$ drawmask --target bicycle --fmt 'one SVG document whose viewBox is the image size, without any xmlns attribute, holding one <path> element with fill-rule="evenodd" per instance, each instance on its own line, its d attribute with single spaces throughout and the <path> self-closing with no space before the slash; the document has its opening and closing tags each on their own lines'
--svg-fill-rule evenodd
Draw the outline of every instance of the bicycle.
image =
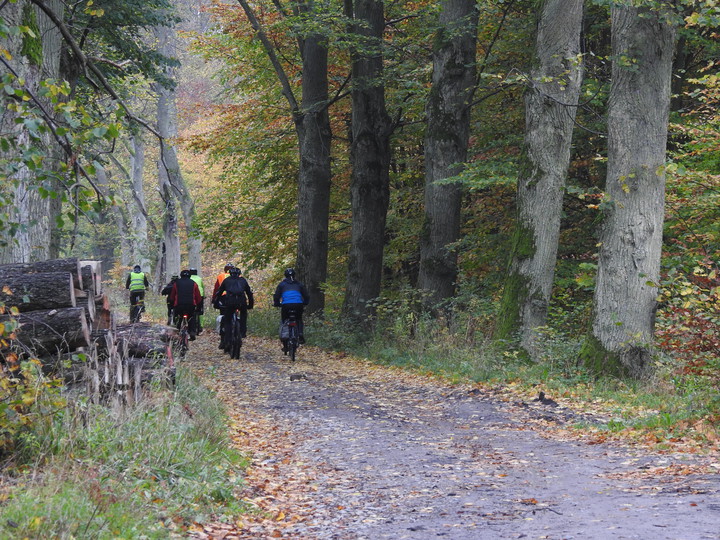
<svg viewBox="0 0 720 540">
<path fill-rule="evenodd" d="M 180 355 L 183 356 L 186 354 L 189 348 L 189 318 L 187 314 L 183 314 L 180 326 L 178 342 L 179 346 Z"/>
<path fill-rule="evenodd" d="M 288 336 L 286 342 L 287 353 L 293 363 L 296 359 L 296 352 L 300 345 L 299 334 L 299 326 L 296 312 L 293 310 L 288 313 L 288 318 L 284 323 L 288 328 Z"/>
<path fill-rule="evenodd" d="M 230 326 L 230 333 L 228 337 L 227 347 L 226 351 L 230 353 L 231 359 L 240 359 L 240 352 L 242 345 L 242 335 L 240 323 L 240 309 L 235 309 L 232 315 L 232 318 Z"/>
<path fill-rule="evenodd" d="M 130 323 L 136 323 L 140 321 L 141 315 L 145 310 L 144 302 L 144 298 L 138 298 L 135 300 L 135 304 L 131 305 L 130 312 Z"/>
</svg>

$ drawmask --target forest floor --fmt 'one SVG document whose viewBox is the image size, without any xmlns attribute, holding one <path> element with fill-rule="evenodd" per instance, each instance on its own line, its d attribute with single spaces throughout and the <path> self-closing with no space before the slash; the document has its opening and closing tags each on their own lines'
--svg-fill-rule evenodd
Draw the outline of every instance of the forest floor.
<svg viewBox="0 0 720 540">
<path fill-rule="evenodd" d="M 278 341 L 253 337 L 245 340 L 240 360 L 232 360 L 217 349 L 217 335 L 207 331 L 192 344 L 186 361 L 225 402 L 231 415 L 232 438 L 236 447 L 252 456 L 242 497 L 256 510 L 234 523 L 195 527 L 193 538 L 402 539 L 503 539 L 507 538 L 592 539 L 720 539 L 720 456 L 678 452 L 658 453 L 651 449 L 614 442 L 572 428 L 577 424 L 604 420 L 573 409 L 570 403 L 548 404 L 501 389 L 487 389 L 474 385 L 457 385 L 310 347 L 301 348 L 295 364 L 282 354 Z"/>
</svg>

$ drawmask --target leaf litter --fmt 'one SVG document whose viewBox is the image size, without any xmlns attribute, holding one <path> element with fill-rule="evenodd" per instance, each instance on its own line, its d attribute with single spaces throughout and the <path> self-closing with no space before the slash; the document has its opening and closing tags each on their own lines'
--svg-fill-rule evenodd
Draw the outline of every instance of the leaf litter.
<svg viewBox="0 0 720 540">
<path fill-rule="evenodd" d="M 601 538 L 621 532 L 629 537 L 678 538 L 717 538 L 717 524 L 720 519 L 719 469 L 717 456 L 683 452 L 659 454 L 637 444 L 630 446 L 597 433 L 574 429 L 574 423 L 602 423 L 605 419 L 586 411 L 572 409 L 560 399 L 550 406 L 507 388 L 485 388 L 469 384 L 450 384 L 446 381 L 310 347 L 300 348 L 298 361 L 292 364 L 281 352 L 275 340 L 251 337 L 244 342 L 240 360 L 231 360 L 216 349 L 216 334 L 206 333 L 198 338 L 186 360 L 227 406 L 233 445 L 252 459 L 240 498 L 252 510 L 232 523 L 197 524 L 190 533 L 200 539 L 274 538 L 341 539 L 369 538 L 520 538 L 527 536 L 554 538 Z"/>
</svg>

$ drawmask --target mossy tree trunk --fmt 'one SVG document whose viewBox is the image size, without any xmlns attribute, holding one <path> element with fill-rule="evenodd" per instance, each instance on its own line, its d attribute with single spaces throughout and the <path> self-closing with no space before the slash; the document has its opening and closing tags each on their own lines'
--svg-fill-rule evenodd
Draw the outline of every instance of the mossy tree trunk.
<svg viewBox="0 0 720 540">
<path fill-rule="evenodd" d="M 585 362 L 599 371 L 640 376 L 650 369 L 657 294 L 661 254 L 664 211 L 666 143 L 671 91 L 671 77 L 675 31 L 658 10 L 615 5 L 612 9 L 612 83 L 610 91 L 608 126 L 608 164 L 605 199 L 606 210 L 601 232 L 592 331 L 581 353 Z"/>
<path fill-rule="evenodd" d="M 353 7 L 352 19 L 356 22 L 352 31 L 359 36 L 358 41 L 364 44 L 353 52 L 352 70 L 353 84 L 352 94 L 351 155 L 352 166 L 351 193 L 352 222 L 348 272 L 343 310 L 349 316 L 355 319 L 364 319 L 375 311 L 369 303 L 380 295 L 385 239 L 385 228 L 389 198 L 390 137 L 392 130 L 392 123 L 386 109 L 384 85 L 382 81 L 383 69 L 382 37 L 384 29 L 384 3 L 374 0 L 355 0 Z"/>
<path fill-rule="evenodd" d="M 433 55 L 433 70 L 432 87 L 426 107 L 428 122 L 425 139 L 425 221 L 420 243 L 420 262 L 418 288 L 429 292 L 428 303 L 435 305 L 454 295 L 457 276 L 457 252 L 449 247 L 458 240 L 460 233 L 462 190 L 458 183 L 437 184 L 438 181 L 453 177 L 461 172 L 467 157 L 471 104 L 475 80 L 475 66 L 478 13 L 475 0 L 444 0 L 441 5 L 438 30 Z"/>
<path fill-rule="evenodd" d="M 547 0 L 542 7 L 539 18 L 536 46 L 536 66 L 532 71 L 530 85 L 525 95 L 526 115 L 526 127 L 524 153 L 524 166 L 519 175 L 517 197 L 517 215 L 508 272 L 505 284 L 496 337 L 500 339 L 519 337 L 523 347 L 532 356 L 537 328 L 545 324 L 553 283 L 560 229 L 563 197 L 570 158 L 572 134 L 583 74 L 580 52 L 580 33 L 583 15 L 583 0 Z"/>
</svg>

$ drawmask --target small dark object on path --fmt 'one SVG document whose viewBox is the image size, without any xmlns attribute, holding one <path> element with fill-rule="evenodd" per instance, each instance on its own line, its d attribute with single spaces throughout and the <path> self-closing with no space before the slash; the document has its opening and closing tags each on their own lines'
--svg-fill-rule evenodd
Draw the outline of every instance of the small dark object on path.
<svg viewBox="0 0 720 540">
<path fill-rule="evenodd" d="M 538 396 L 539 397 L 532 401 L 537 401 L 545 405 L 556 407 L 558 406 L 558 403 L 551 399 L 546 397 L 544 392 L 540 391 Z"/>
<path fill-rule="evenodd" d="M 307 380 L 307 376 L 304 374 L 301 373 L 297 374 L 291 374 L 290 377 L 290 381 L 305 380 Z"/>
</svg>

